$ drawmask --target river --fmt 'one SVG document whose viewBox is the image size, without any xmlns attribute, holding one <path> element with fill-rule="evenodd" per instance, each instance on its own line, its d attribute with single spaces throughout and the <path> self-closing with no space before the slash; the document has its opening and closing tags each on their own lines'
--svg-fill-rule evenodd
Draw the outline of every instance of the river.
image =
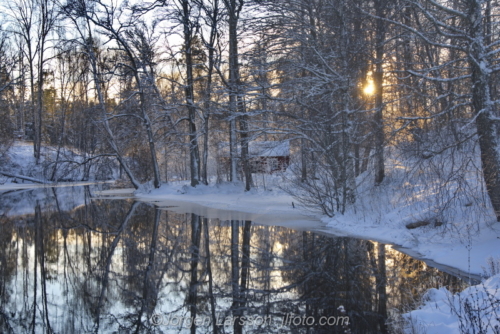
<svg viewBox="0 0 500 334">
<path fill-rule="evenodd" d="M 99 198 L 94 195 L 99 189 L 95 186 L 75 186 L 71 187 L 45 187 L 7 191 L 0 193 L 0 332 L 9 333 L 398 333 L 403 325 L 400 314 L 416 307 L 426 289 L 444 286 L 453 291 L 461 290 L 467 285 L 462 280 L 381 243 L 342 236 L 338 237 L 303 229 L 256 223 L 237 216 L 207 217 L 194 213 L 184 213 L 163 203 L 161 207 L 124 198 Z"/>
</svg>

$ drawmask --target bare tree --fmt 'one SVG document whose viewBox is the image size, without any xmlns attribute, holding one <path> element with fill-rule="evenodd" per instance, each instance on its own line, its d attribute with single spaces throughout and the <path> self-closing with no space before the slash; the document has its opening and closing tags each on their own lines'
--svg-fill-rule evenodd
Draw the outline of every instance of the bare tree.
<svg viewBox="0 0 500 334">
<path fill-rule="evenodd" d="M 114 6 L 110 6 L 100 1 L 96 1 L 94 5 L 99 7 L 99 11 L 94 11 L 86 14 L 88 20 L 98 27 L 111 39 L 115 41 L 120 49 L 126 57 L 127 63 L 119 64 L 130 70 L 135 81 L 136 89 L 129 98 L 139 95 L 138 105 L 140 114 L 130 117 L 139 117 L 147 136 L 151 164 L 153 169 L 154 187 L 159 188 L 161 184 L 161 180 L 155 144 L 153 125 L 149 115 L 151 107 L 148 103 L 147 93 L 154 91 L 154 73 L 152 69 L 152 47 L 145 35 L 144 25 L 135 25 L 131 22 L 127 21 L 123 22 L 119 21 L 124 12 Z"/>
<path fill-rule="evenodd" d="M 64 7 L 65 14 L 70 19 L 78 33 L 80 39 L 80 43 L 84 50 L 90 64 L 91 71 L 98 100 L 98 107 L 101 112 L 101 120 L 107 134 L 108 141 L 120 164 L 124 170 L 133 186 L 137 189 L 140 187 L 140 183 L 134 176 L 124 158 L 123 154 L 116 141 L 114 133 L 109 123 L 108 114 L 104 94 L 102 89 L 103 77 L 98 65 L 98 57 L 96 53 L 96 49 L 95 40 L 92 33 L 93 27 L 89 16 L 91 12 L 86 0 L 79 0 L 71 3 Z"/>
<path fill-rule="evenodd" d="M 283 49 L 286 54 L 284 62 L 288 63 L 284 69 L 291 72 L 282 84 L 284 96 L 293 95 L 292 103 L 296 105 L 288 115 L 293 122 L 287 131 L 301 140 L 302 169 L 296 168 L 296 174 L 288 190 L 307 206 L 318 208 L 325 214 L 332 216 L 338 212 L 343 213 L 348 205 L 355 200 L 355 156 L 354 149 L 359 142 L 360 124 L 366 112 L 359 86 L 364 79 L 368 59 L 368 39 L 365 27 L 366 22 L 358 9 L 360 3 L 346 3 L 342 1 L 319 0 L 311 2 L 290 3 L 284 8 L 278 3 L 272 10 L 278 12 L 280 20 L 273 24 L 283 29 Z"/>
<path fill-rule="evenodd" d="M 249 142 L 248 125 L 248 118 L 246 111 L 242 83 L 240 78 L 238 40 L 238 24 L 241 12 L 245 3 L 245 0 L 223 0 L 227 14 L 229 34 L 229 78 L 228 83 L 229 95 L 230 127 L 230 135 L 231 181 L 235 181 L 237 172 L 236 143 L 236 121 L 238 118 L 240 124 L 241 150 L 241 161 L 245 178 L 245 191 L 250 190 L 252 185 L 252 177 L 249 160 L 249 153 L 248 146 Z"/>
<path fill-rule="evenodd" d="M 213 79 L 214 71 L 219 62 L 216 52 L 216 46 L 218 39 L 220 22 L 222 18 L 222 11 L 219 5 L 219 0 L 204 1 L 202 0 L 199 3 L 200 9 L 204 14 L 203 18 L 202 18 L 209 30 L 208 37 L 204 36 L 203 31 L 200 32 L 203 42 L 208 52 L 208 62 L 206 70 L 206 75 L 205 86 L 203 92 L 203 150 L 201 172 L 201 179 L 204 184 L 208 184 L 208 172 L 207 168 L 209 152 L 209 120 L 213 106 L 212 101 Z"/>
<path fill-rule="evenodd" d="M 373 74 L 374 80 L 375 112 L 374 117 L 375 129 L 374 133 L 375 141 L 375 184 L 380 184 L 383 180 L 385 175 L 384 156 L 385 135 L 384 134 L 383 117 L 384 103 L 383 99 L 384 95 L 383 89 L 384 75 L 384 71 L 383 67 L 384 63 L 384 47 L 386 43 L 386 34 L 387 24 L 382 19 L 386 15 L 388 0 L 376 0 L 373 4 L 376 14 L 380 19 L 377 19 L 375 25 L 374 49 L 375 57 L 374 61 L 375 65 L 375 69 Z"/>
<path fill-rule="evenodd" d="M 14 86 L 18 80 L 14 75 L 15 59 L 11 52 L 10 41 L 6 32 L 4 31 L 2 26 L 0 26 L 0 114 L 3 120 L 0 125 L 0 157 L 8 150 L 12 142 L 14 126 L 11 119 L 10 110 L 11 99 L 13 98 Z"/>
<path fill-rule="evenodd" d="M 455 82 L 454 90 L 468 84 L 472 89 L 469 96 L 470 116 L 469 124 L 475 124 L 479 144 L 483 175 L 489 197 L 498 221 L 500 221 L 500 157 L 497 136 L 497 128 L 498 114 L 496 110 L 497 100 L 497 92 L 491 89 L 500 70 L 497 64 L 499 50 L 498 45 L 499 41 L 493 27 L 498 23 L 497 16 L 494 11 L 496 1 L 464 0 L 451 3 L 442 3 L 431 0 L 409 1 L 404 2 L 416 9 L 424 22 L 415 26 L 408 26 L 398 22 L 428 45 L 438 50 L 445 50 L 454 54 L 455 58 L 441 63 L 437 68 L 425 68 L 420 71 L 410 72 L 419 78 L 433 82 Z M 452 68 L 461 59 L 465 60 L 468 65 L 468 73 L 463 73 L 448 72 L 447 76 L 441 75 L 445 69 Z M 448 113 L 456 109 L 461 100 L 459 100 L 440 113 Z"/>
<path fill-rule="evenodd" d="M 51 0 L 39 0 L 33 1 L 17 0 L 13 2 L 9 2 L 8 7 L 12 20 L 15 24 L 14 31 L 21 36 L 24 46 L 23 53 L 28 62 L 30 81 L 31 105 L 33 116 L 34 150 L 34 154 L 37 164 L 40 160 L 42 138 L 42 117 L 44 106 L 43 107 L 44 71 L 44 67 L 48 59 L 47 50 L 50 45 L 48 42 L 49 35 L 54 28 L 58 17 L 58 13 L 55 2 Z"/>
<path fill-rule="evenodd" d="M 183 30 L 183 54 L 185 63 L 186 77 L 186 83 L 184 86 L 186 104 L 188 111 L 189 141 L 190 163 L 191 186 L 194 187 L 198 185 L 200 181 L 200 156 L 198 142 L 198 135 L 196 127 L 196 107 L 194 99 L 194 76 L 193 72 L 194 68 L 192 52 L 193 52 L 194 30 L 197 27 L 196 16 L 193 12 L 193 8 L 191 2 L 187 0 L 179 0 L 180 9 L 179 14 Z"/>
</svg>

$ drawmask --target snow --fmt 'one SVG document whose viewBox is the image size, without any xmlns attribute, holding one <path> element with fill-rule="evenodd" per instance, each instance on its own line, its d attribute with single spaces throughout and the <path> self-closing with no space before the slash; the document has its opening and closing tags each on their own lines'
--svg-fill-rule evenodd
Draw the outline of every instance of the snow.
<svg viewBox="0 0 500 334">
<path fill-rule="evenodd" d="M 249 220 L 262 224 L 270 224 L 311 230 L 338 235 L 347 235 L 395 245 L 399 249 L 425 260 L 431 260 L 431 265 L 455 268 L 456 274 L 471 274 L 476 277 L 484 272 L 490 258 L 500 259 L 500 224 L 484 225 L 479 232 L 459 230 L 458 232 L 448 227 L 410 229 L 405 228 L 405 222 L 415 217 L 414 206 L 409 206 L 386 212 L 378 200 L 373 200 L 370 207 L 363 208 L 370 213 L 353 212 L 349 212 L 345 215 L 328 218 L 299 206 L 295 199 L 276 186 L 269 186 L 274 183 L 269 180 L 267 191 L 262 186 L 245 193 L 241 184 L 200 185 L 195 188 L 189 187 L 187 181 L 164 185 L 160 188 L 147 192 L 137 192 L 133 195 L 139 200 L 151 202 L 177 212 L 193 212 L 210 218 Z M 384 197 L 378 193 L 374 193 L 372 198 L 379 199 Z M 274 184 L 280 183 L 276 177 Z M 105 190 L 101 195 L 109 195 Z M 379 188 L 380 193 L 387 189 Z M 295 208 L 291 207 L 294 201 Z"/>
<path fill-rule="evenodd" d="M 265 157 L 288 156 L 290 155 L 290 148 L 289 141 L 277 141 L 279 142 L 273 141 L 253 141 L 249 143 L 249 155 L 252 156 Z"/>
<path fill-rule="evenodd" d="M 436 167 L 436 172 L 428 166 L 415 165 L 410 159 L 404 163 L 388 153 L 386 164 L 386 178 L 381 186 L 373 187 L 373 175 L 366 173 L 357 178 L 358 187 L 356 203 L 343 214 L 329 218 L 302 206 L 290 195 L 283 190 L 290 172 L 254 176 L 254 181 L 261 183 L 246 193 L 242 183 L 225 183 L 190 187 L 188 181 L 165 184 L 159 189 L 149 190 L 145 187 L 138 191 L 131 189 L 117 189 L 93 193 L 98 197 L 134 197 L 141 201 L 146 201 L 179 213 L 196 213 L 208 218 L 218 218 L 222 220 L 250 220 L 256 223 L 282 226 L 337 235 L 346 235 L 391 244 L 396 248 L 445 271 L 476 279 L 484 274 L 490 263 L 500 263 L 500 225 L 497 221 L 474 167 L 480 165 L 475 155 L 454 157 L 443 155 L 430 158 L 424 161 Z M 428 291 L 421 308 L 409 313 L 407 317 L 416 328 L 426 328 L 427 333 L 459 333 L 461 323 L 458 314 L 463 311 L 463 301 L 470 297 L 479 307 L 489 307 L 485 303 L 493 296 L 498 299 L 500 277 L 496 275 L 481 285 L 471 287 L 456 295 L 442 289 Z M 2 170 L 25 175 L 25 168 L 30 166 L 32 148 L 27 144 L 17 143 L 9 153 L 8 164 L 2 164 Z M 18 184 L 4 184 L 0 189 L 47 187 L 43 185 Z M 22 213 L 22 201 L 16 198 L 12 205 L 1 210 Z M 414 229 L 407 229 L 406 224 L 426 220 L 430 225 Z M 492 323 L 499 320 L 489 319 L 485 315 L 480 319 Z M 500 314 L 498 309 L 491 309 L 488 314 Z M 61 195 L 67 198 L 71 196 L 60 190 Z M 460 168 L 460 173 L 454 173 L 454 168 Z M 37 177 L 32 169 L 30 176 Z"/>
<path fill-rule="evenodd" d="M 479 155 L 471 150 L 466 154 L 454 152 L 455 156 L 446 153 L 430 158 L 419 164 L 406 157 L 387 154 L 386 167 L 386 178 L 381 186 L 373 187 L 374 174 L 367 173 L 358 179 L 358 194 L 355 205 L 349 208 L 345 214 L 323 219 L 330 227 L 334 227 L 352 235 L 398 245 L 418 253 L 420 258 L 429 259 L 436 263 L 459 269 L 463 272 L 478 275 L 482 274 L 490 258 L 500 260 L 500 223 L 496 222 L 496 218 L 481 181 L 480 174 L 474 166 L 480 166 Z M 406 224 L 422 221 L 429 222 L 428 226 L 412 229 L 407 229 Z"/>
<path fill-rule="evenodd" d="M 481 284 L 470 287 L 455 295 L 443 288 L 429 290 L 425 296 L 421 307 L 404 315 L 406 322 L 405 333 L 479 333 L 479 328 L 485 329 L 484 333 L 496 333 L 493 328 L 500 325 L 500 237 L 500 224 L 486 204 L 480 201 L 450 208 L 451 212 L 443 210 L 437 214 L 428 203 L 430 199 L 435 200 L 416 180 L 410 189 L 416 200 L 403 204 L 402 186 L 393 179 L 402 180 L 395 167 L 383 185 L 369 190 L 360 188 L 364 192 L 354 207 L 345 214 L 329 218 L 299 206 L 291 196 L 280 189 L 279 184 L 285 180 L 275 176 L 265 182 L 268 188 L 259 187 L 244 193 L 242 184 L 230 184 L 190 187 L 185 183 L 180 182 L 163 186 L 149 192 L 135 192 L 134 196 L 139 200 L 151 202 L 178 212 L 194 212 L 210 218 L 250 220 L 261 223 L 304 229 L 337 235 L 347 235 L 391 244 L 399 250 L 421 259 L 443 271 L 476 280 L 493 275 L 487 268 L 496 266 L 496 274 Z M 447 223 L 437 227 L 429 226 L 410 230 L 406 228 L 406 223 L 437 216 Z M 399 172 L 405 172 L 403 167 Z"/>
<path fill-rule="evenodd" d="M 245 185 L 238 183 L 227 183 L 207 186 L 199 185 L 195 188 L 188 186 L 189 182 L 179 182 L 164 185 L 160 188 L 146 192 L 136 191 L 135 196 L 138 200 L 151 202 L 160 207 L 168 207 L 169 210 L 180 213 L 195 213 L 208 218 L 218 218 L 222 220 L 250 220 L 258 224 L 284 226 L 299 229 L 313 229 L 323 228 L 327 225 L 310 212 L 298 208 L 294 209 L 292 204 L 295 200 L 289 195 L 275 187 L 264 190 L 263 188 L 253 189 L 247 192 L 243 191 Z M 96 195 L 107 196 L 112 194 L 106 190 Z"/>
<path fill-rule="evenodd" d="M 38 180 L 45 180 L 49 179 L 53 172 L 57 155 L 57 147 L 46 146 L 42 146 L 40 162 L 36 164 L 33 152 L 33 143 L 24 141 L 15 141 L 6 153 L 0 156 L 0 172 L 4 172 L 9 174 L 18 175 Z M 55 176 L 57 180 L 70 180 L 75 181 L 84 179 L 83 163 L 84 157 L 77 150 L 68 148 L 61 148 L 59 156 L 59 162 L 57 165 L 57 172 Z M 109 162 L 99 166 L 96 164 L 91 164 L 89 174 L 93 180 L 105 180 L 116 179 L 118 172 L 118 164 L 110 158 L 106 157 L 101 157 Z M 0 174 L 0 185 L 18 182 L 24 182 L 28 181 L 10 177 Z"/>
<path fill-rule="evenodd" d="M 83 187 L 76 187 L 108 182 L 84 181 L 64 182 L 52 183 L 46 180 L 47 176 L 52 174 L 53 165 L 57 153 L 55 147 L 43 147 L 40 164 L 36 164 L 33 155 L 33 146 L 32 142 L 16 141 L 3 156 L 0 156 L 0 171 L 9 174 L 21 175 L 27 179 L 13 178 L 0 174 L 0 215 L 20 216 L 27 214 L 33 214 L 35 206 L 39 204 L 43 210 L 54 205 L 54 197 L 58 198 L 59 210 L 70 210 L 84 204 Z M 78 180 L 83 179 L 83 169 L 76 164 L 59 163 L 57 177 Z M 75 151 L 64 147 L 60 155 L 61 159 L 66 160 L 82 161 L 82 156 Z M 90 175 L 98 174 L 99 167 L 90 169 Z M 46 182 L 49 184 L 31 183 L 28 179 L 34 179 L 41 182 Z M 117 172 L 109 170 L 110 175 Z"/>
<path fill-rule="evenodd" d="M 435 289 L 431 289 L 423 296 L 423 304 L 418 309 L 405 314 L 404 317 L 408 322 L 406 329 L 407 333 L 423 332 L 418 329 L 425 329 L 425 333 L 430 334 L 440 334 L 445 333 L 449 334 L 472 333 L 496 334 L 500 328 L 500 273 L 480 284 L 472 286 L 457 294 L 453 294 L 445 288 Z"/>
<path fill-rule="evenodd" d="M 254 175 L 254 181 L 261 184 L 247 193 L 241 183 L 213 184 L 209 186 L 200 185 L 195 188 L 188 186 L 188 182 L 171 183 L 149 192 L 142 190 L 132 194 L 133 190 L 114 190 L 100 193 L 99 196 L 127 197 L 134 196 L 139 200 L 155 202 L 158 206 L 169 206 L 172 211 L 197 213 L 209 218 L 249 220 L 262 224 L 277 225 L 369 239 L 391 244 L 422 259 L 433 261 L 435 265 L 447 266 L 469 274 L 480 275 L 490 258 L 500 259 L 500 226 L 481 191 L 481 186 L 474 181 L 474 170 L 463 177 L 473 180 L 463 184 L 472 189 L 465 196 L 453 194 L 453 179 L 448 188 L 439 187 L 440 180 L 433 180 L 433 176 L 418 171 L 419 177 L 407 178 L 408 168 L 394 157 L 387 159 L 387 177 L 382 186 L 374 187 L 370 184 L 371 175 L 362 175 L 358 181 L 358 197 L 355 205 L 344 214 L 329 218 L 303 207 L 291 196 L 280 188 L 291 175 Z M 34 166 L 31 143 L 17 141 L 3 159 L 1 170 L 39 178 L 41 171 Z M 39 185 L 12 183 L 12 179 L 0 177 L 0 190 L 38 187 Z M 422 220 L 431 222 L 430 226 L 409 230 L 405 224 Z M 436 157 L 428 160 L 435 164 L 449 165 L 450 157 L 443 154 L 441 163 Z M 443 202 L 449 207 L 445 210 L 437 210 L 442 203 L 441 198 L 454 197 L 454 202 Z M 53 149 L 45 148 L 44 159 L 50 159 Z M 444 221 L 443 226 L 433 227 L 433 221 Z M 76 153 L 65 149 L 65 154 L 78 157 Z M 459 159 L 466 161 L 464 156 Z"/>
<path fill-rule="evenodd" d="M 290 143 L 287 139 L 283 141 L 252 141 L 248 143 L 249 153 L 249 157 L 267 157 L 290 156 Z M 229 142 L 224 142 L 219 145 L 219 149 L 220 155 L 225 157 L 229 157 Z M 241 149 L 240 145 L 236 145 L 236 149 L 238 153 L 236 154 L 240 154 Z"/>
</svg>

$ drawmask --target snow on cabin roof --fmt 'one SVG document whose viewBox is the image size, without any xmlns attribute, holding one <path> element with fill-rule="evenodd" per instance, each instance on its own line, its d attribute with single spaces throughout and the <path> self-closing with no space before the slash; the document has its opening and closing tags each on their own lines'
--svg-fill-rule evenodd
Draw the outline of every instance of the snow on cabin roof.
<svg viewBox="0 0 500 334">
<path fill-rule="evenodd" d="M 249 154 L 252 156 L 273 157 L 278 156 L 289 156 L 290 148 L 289 141 L 262 141 L 258 142 L 254 141 L 249 143 Z"/>
<path fill-rule="evenodd" d="M 290 156 L 290 145 L 288 140 L 283 141 L 253 141 L 249 142 L 249 155 L 252 157 L 265 157 Z M 219 144 L 219 151 L 222 156 L 229 156 L 229 142 L 223 142 Z M 241 150 L 238 143 L 237 148 L 238 155 Z"/>
</svg>

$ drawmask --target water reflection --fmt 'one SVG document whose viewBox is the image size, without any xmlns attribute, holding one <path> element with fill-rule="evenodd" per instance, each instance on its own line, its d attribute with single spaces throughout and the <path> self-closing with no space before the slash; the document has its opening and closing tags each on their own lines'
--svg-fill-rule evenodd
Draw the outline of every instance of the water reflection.
<svg viewBox="0 0 500 334">
<path fill-rule="evenodd" d="M 89 200 L 90 188 L 76 187 L 63 190 L 43 189 L 0 195 L 0 203 L 2 208 L 0 242 L 0 331 L 4 333 L 365 333 L 386 333 L 392 331 L 387 319 L 413 303 L 426 289 L 444 285 L 456 289 L 464 285 L 458 279 L 429 267 L 422 262 L 377 243 L 344 237 L 333 238 L 309 232 L 300 232 L 280 227 L 256 225 L 249 221 L 225 221 L 211 220 L 192 214 L 176 214 L 141 203 L 123 200 Z M 349 316 L 349 325 L 343 320 Z"/>
</svg>

